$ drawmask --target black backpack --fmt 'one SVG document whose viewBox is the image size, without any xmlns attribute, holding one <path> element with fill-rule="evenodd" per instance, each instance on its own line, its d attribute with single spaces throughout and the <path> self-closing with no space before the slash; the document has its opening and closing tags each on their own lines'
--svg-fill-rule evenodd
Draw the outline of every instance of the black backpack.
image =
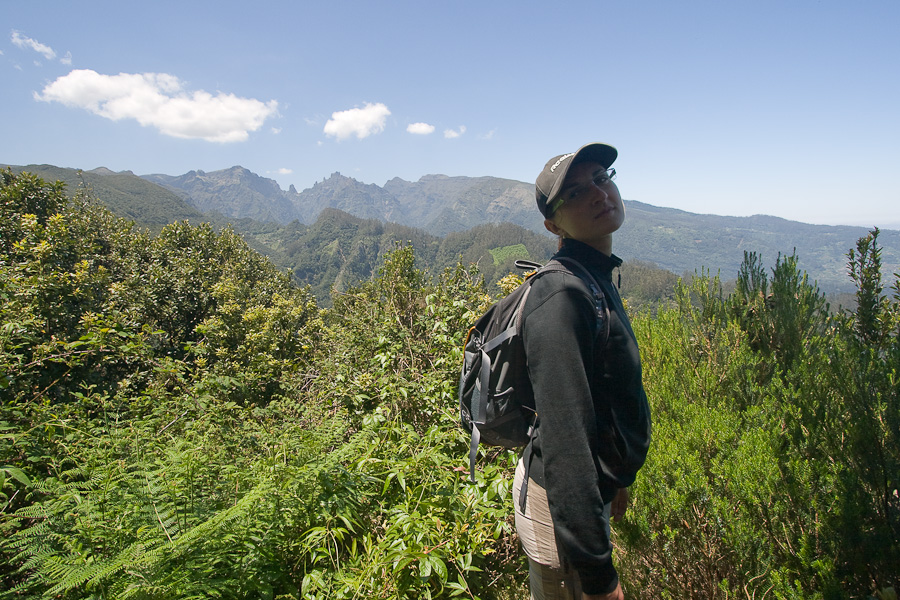
<svg viewBox="0 0 900 600">
<path fill-rule="evenodd" d="M 559 257 L 542 266 L 530 261 L 516 261 L 517 268 L 538 269 L 527 276 L 525 282 L 507 296 L 491 306 L 469 331 L 464 348 L 464 358 L 459 387 L 461 424 L 471 435 L 469 458 L 470 481 L 474 482 L 474 467 L 479 444 L 512 448 L 524 447 L 530 442 L 536 425 L 536 413 L 533 392 L 528 375 L 524 347 L 521 337 L 522 312 L 532 285 L 540 276 L 550 272 L 563 272 L 577 275 L 587 286 L 595 302 L 602 345 L 606 343 L 609 331 L 609 312 L 604 294 L 593 276 L 577 260 L 567 257 Z"/>
</svg>

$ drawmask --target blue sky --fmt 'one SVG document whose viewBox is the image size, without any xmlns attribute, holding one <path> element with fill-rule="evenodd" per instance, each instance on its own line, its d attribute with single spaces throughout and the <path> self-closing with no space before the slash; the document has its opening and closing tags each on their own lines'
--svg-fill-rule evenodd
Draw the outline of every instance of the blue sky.
<svg viewBox="0 0 900 600">
<path fill-rule="evenodd" d="M 532 182 L 547 159 L 594 140 L 618 147 L 618 182 L 624 198 L 693 212 L 729 215 L 769 214 L 806 222 L 900 228 L 900 1 L 840 2 L 830 0 L 678 2 L 664 1 L 498 2 L 383 2 L 334 0 L 329 2 L 141 2 L 4 0 L 0 14 L 0 162 L 180 175 L 192 169 L 212 171 L 238 165 L 302 191 L 336 171 L 377 186 L 396 176 L 413 182 L 426 174 L 494 176 Z"/>
</svg>

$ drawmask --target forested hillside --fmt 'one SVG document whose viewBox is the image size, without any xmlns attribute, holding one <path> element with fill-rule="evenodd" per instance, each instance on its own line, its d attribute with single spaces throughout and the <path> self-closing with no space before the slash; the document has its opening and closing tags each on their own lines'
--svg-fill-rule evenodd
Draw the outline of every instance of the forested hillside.
<svg viewBox="0 0 900 600">
<path fill-rule="evenodd" d="M 418 268 L 436 275 L 459 264 L 477 264 L 482 275 L 492 284 L 515 270 L 515 259 L 548 260 L 555 248 L 555 241 L 510 224 L 491 224 L 441 238 L 430 235 L 421 230 L 369 219 L 361 219 L 334 209 L 325 209 L 313 226 L 297 228 L 297 235 L 292 235 L 287 227 L 279 243 L 283 264 L 291 265 L 295 282 L 309 285 L 320 302 L 329 302 L 331 291 L 343 292 L 351 286 L 370 279 L 375 275 L 387 252 L 399 241 L 414 248 Z"/>
<path fill-rule="evenodd" d="M 174 193 L 142 179 L 129 172 L 116 173 L 104 168 L 100 168 L 89 171 L 61 168 L 49 165 L 30 165 L 26 167 L 12 167 L 13 172 L 29 172 L 49 181 L 61 181 L 65 183 L 67 193 L 71 196 L 81 190 L 88 191 L 94 197 L 102 200 L 103 204 L 117 215 L 133 221 L 154 231 L 158 231 L 165 225 L 179 221 L 190 220 L 197 223 L 207 220 L 203 213 L 185 202 L 183 198 Z"/>
<path fill-rule="evenodd" d="M 457 423 L 456 385 L 465 328 L 492 301 L 477 270 L 459 264 L 432 280 L 416 267 L 413 247 L 405 244 L 391 249 L 375 277 L 345 289 L 327 310 L 230 230 L 217 233 L 208 225 L 172 224 L 153 238 L 84 196 L 69 201 L 61 185 L 4 171 L 0 195 L 0 598 L 518 598 L 526 595 L 526 572 L 510 522 L 513 452 L 484 450 L 475 484 L 466 483 L 467 440 Z M 718 278 L 702 277 L 678 286 L 672 304 L 634 314 L 655 425 L 649 460 L 632 489 L 633 508 L 613 530 L 622 582 L 630 598 L 894 598 L 900 561 L 900 278 L 884 291 L 877 230 L 848 248 L 847 271 L 857 287 L 858 310 L 832 315 L 816 287 L 798 270 L 796 257 L 780 258 L 771 270 L 752 252 L 745 257 L 734 293 L 724 294 Z"/>
</svg>

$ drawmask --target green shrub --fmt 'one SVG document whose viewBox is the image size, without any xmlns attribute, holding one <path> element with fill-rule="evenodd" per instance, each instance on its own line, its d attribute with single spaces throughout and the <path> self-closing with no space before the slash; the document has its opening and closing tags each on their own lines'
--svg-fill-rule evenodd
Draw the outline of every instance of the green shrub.
<svg viewBox="0 0 900 600">
<path fill-rule="evenodd" d="M 725 298 L 716 279 L 703 276 L 677 289 L 678 309 L 662 309 L 654 320 L 643 314 L 635 320 L 654 417 L 654 444 L 634 491 L 635 504 L 629 520 L 617 530 L 630 592 L 649 597 L 730 597 L 829 598 L 862 597 L 896 585 L 900 556 L 900 506 L 896 474 L 900 471 L 898 372 L 898 292 L 891 301 L 881 293 L 876 231 L 850 253 L 851 275 L 857 283 L 862 313 L 831 315 L 821 294 L 796 267 L 796 257 L 778 258 L 770 280 L 755 253 L 746 254 L 734 294 Z"/>
</svg>

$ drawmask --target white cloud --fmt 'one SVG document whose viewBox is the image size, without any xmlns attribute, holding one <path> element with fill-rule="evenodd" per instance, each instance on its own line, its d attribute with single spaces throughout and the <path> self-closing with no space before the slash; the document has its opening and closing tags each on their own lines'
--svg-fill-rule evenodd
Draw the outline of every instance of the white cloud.
<svg viewBox="0 0 900 600">
<path fill-rule="evenodd" d="M 347 138 L 353 135 L 361 139 L 373 134 L 380 133 L 384 130 L 387 116 L 391 114 L 386 105 L 380 103 L 374 104 L 368 103 L 362 108 L 356 108 L 332 113 L 331 119 L 325 124 L 324 133 L 340 140 Z"/>
<path fill-rule="evenodd" d="M 466 131 L 466 126 L 461 126 L 456 130 L 448 129 L 444 131 L 444 137 L 448 139 L 452 139 L 457 138 L 464 134 Z"/>
<path fill-rule="evenodd" d="M 421 135 L 427 135 L 433 133 L 435 130 L 435 126 L 423 122 L 419 122 L 408 125 L 406 131 L 412 134 Z"/>
<path fill-rule="evenodd" d="M 103 75 L 91 70 L 75 70 L 44 87 L 42 94 L 34 93 L 36 100 L 61 103 L 65 105 L 84 109 L 111 120 L 133 119 L 142 125 L 156 127 L 162 134 L 174 137 L 224 143 L 247 140 L 249 132 L 258 130 L 266 119 L 277 113 L 277 100 L 266 102 L 219 92 L 215 96 L 205 91 L 184 92 L 181 80 L 173 75 L 158 73 Z"/>
<path fill-rule="evenodd" d="M 279 174 L 284 175 L 292 174 L 294 170 L 286 168 L 281 168 L 277 170 L 278 175 Z"/>
<path fill-rule="evenodd" d="M 478 138 L 485 140 L 492 140 L 496 132 L 496 129 L 493 129 L 482 135 Z"/>
<path fill-rule="evenodd" d="M 281 133 L 281 128 L 272 127 L 271 130 L 271 132 L 275 135 L 277 135 Z"/>
<path fill-rule="evenodd" d="M 64 65 L 71 65 L 72 63 L 72 55 L 70 51 L 67 51 L 65 55 L 60 59 L 60 63 Z"/>
<path fill-rule="evenodd" d="M 56 53 L 52 48 L 33 39 L 22 35 L 19 31 L 13 30 L 11 34 L 11 42 L 16 46 L 24 50 L 31 50 L 43 55 L 46 60 L 52 60 L 56 57 Z"/>
</svg>

